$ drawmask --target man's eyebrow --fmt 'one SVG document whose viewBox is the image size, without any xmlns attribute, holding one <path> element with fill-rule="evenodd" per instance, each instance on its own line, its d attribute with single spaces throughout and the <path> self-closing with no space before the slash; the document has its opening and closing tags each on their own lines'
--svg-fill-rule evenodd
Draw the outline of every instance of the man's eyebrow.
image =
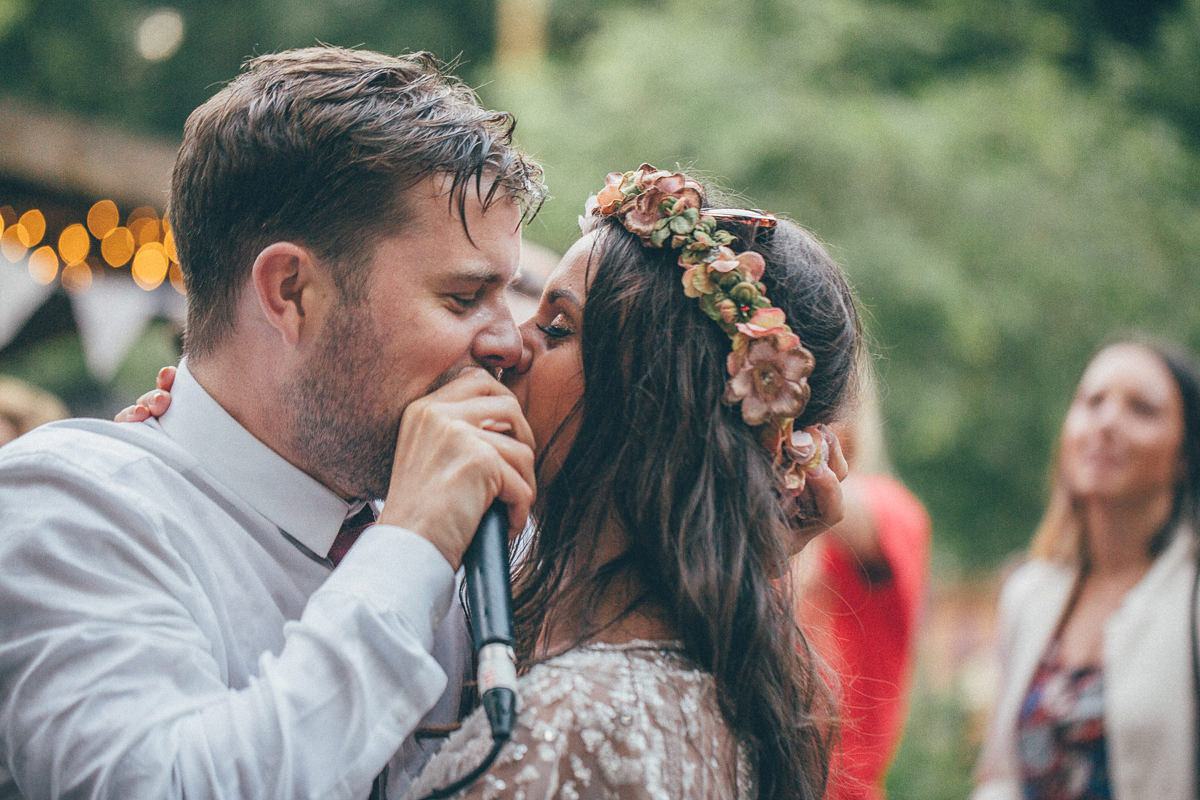
<svg viewBox="0 0 1200 800">
<path fill-rule="evenodd" d="M 482 267 L 478 269 L 464 268 L 447 277 L 446 280 L 463 283 L 479 283 L 492 284 L 509 282 L 500 271 L 486 267 Z"/>
</svg>

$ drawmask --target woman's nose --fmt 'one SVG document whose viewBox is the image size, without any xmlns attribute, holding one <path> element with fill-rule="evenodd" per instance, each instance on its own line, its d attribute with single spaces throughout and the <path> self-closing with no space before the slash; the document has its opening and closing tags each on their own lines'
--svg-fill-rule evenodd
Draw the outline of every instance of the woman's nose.
<svg viewBox="0 0 1200 800">
<path fill-rule="evenodd" d="M 1093 416 L 1093 422 L 1096 429 L 1107 432 L 1118 428 L 1122 422 L 1123 410 L 1120 403 L 1113 399 L 1107 399 L 1098 405 Z"/>
</svg>

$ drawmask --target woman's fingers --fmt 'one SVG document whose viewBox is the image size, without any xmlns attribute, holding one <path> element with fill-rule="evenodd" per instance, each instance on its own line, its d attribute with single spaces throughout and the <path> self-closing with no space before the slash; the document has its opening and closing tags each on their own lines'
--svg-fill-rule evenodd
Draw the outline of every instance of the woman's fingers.
<svg viewBox="0 0 1200 800">
<path fill-rule="evenodd" d="M 156 377 L 156 389 L 146 392 L 138 398 L 134 405 L 128 406 L 121 410 L 114 418 L 116 422 L 141 422 L 151 417 L 160 418 L 167 410 L 171 403 L 170 390 L 173 386 L 176 375 L 176 366 L 166 366 L 159 371 Z"/>
</svg>

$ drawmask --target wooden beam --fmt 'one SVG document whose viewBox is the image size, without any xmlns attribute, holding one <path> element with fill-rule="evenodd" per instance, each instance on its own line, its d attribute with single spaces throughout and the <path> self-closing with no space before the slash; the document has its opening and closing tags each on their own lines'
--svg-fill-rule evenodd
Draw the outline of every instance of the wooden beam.
<svg viewBox="0 0 1200 800">
<path fill-rule="evenodd" d="M 123 207 L 149 205 L 161 211 L 166 203 L 171 171 L 178 145 L 169 141 L 124 132 L 114 126 L 39 107 L 10 97 L 0 97 L 0 174 L 47 189 L 49 193 L 61 193 L 111 199 Z"/>
</svg>

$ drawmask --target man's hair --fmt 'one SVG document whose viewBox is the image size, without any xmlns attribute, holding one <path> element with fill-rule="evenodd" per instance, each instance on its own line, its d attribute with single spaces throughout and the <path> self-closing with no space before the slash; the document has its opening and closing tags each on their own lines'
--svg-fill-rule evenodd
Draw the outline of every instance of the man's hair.
<svg viewBox="0 0 1200 800">
<path fill-rule="evenodd" d="M 360 265 L 382 233 L 399 230 L 412 215 L 406 204 L 406 191 L 430 176 L 443 175 L 452 180 L 448 203 L 462 218 L 468 190 L 475 191 L 486 209 L 498 199 L 514 199 L 523 206 L 526 219 L 536 212 L 545 195 L 540 167 L 512 145 L 513 115 L 482 109 L 474 92 L 424 52 L 395 57 L 367 51 L 321 46 L 265 55 L 248 60 L 240 74 L 189 116 L 172 178 L 169 218 L 188 293 L 188 322 L 184 349 L 193 356 L 209 353 L 233 330 L 235 304 L 257 254 L 273 241 L 293 241 L 308 248 L 329 265 L 342 298 L 353 302 L 362 296 L 367 276 Z"/>
</svg>

